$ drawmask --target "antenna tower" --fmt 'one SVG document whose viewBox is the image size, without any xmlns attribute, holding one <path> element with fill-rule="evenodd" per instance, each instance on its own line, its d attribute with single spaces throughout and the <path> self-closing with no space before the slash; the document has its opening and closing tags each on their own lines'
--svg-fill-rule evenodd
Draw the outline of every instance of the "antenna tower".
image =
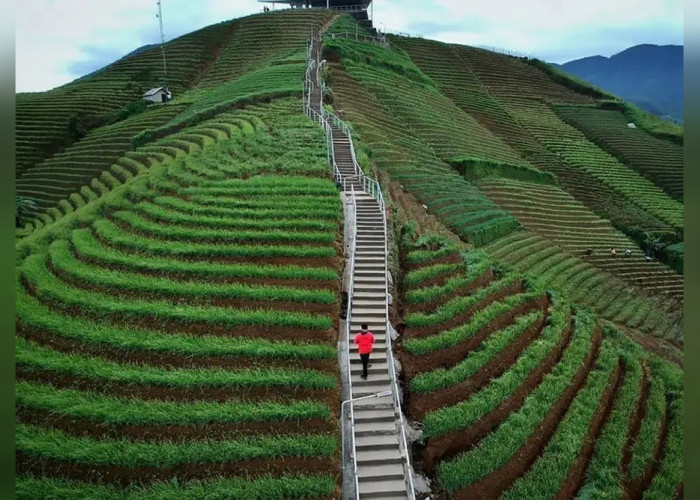
<svg viewBox="0 0 700 500">
<path fill-rule="evenodd" d="M 158 12 L 157 16 L 159 19 L 160 33 L 163 62 L 164 80 L 168 78 L 167 77 L 167 71 L 166 58 L 164 44 L 165 43 L 163 27 L 163 22 L 161 4 L 161 0 L 158 0 L 157 3 L 158 8 Z M 165 84 L 165 81 L 162 83 Z"/>
</svg>

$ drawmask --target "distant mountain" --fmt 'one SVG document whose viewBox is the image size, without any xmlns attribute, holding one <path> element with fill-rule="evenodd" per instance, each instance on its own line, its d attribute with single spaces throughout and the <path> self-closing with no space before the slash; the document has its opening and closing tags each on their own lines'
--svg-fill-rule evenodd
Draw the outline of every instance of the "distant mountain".
<svg viewBox="0 0 700 500">
<path fill-rule="evenodd" d="M 599 55 L 571 61 L 561 65 L 556 65 L 565 71 L 638 105 L 647 111 L 671 120 L 683 121 L 683 45 L 660 45 L 644 44 L 629 48 L 608 58 Z"/>
</svg>

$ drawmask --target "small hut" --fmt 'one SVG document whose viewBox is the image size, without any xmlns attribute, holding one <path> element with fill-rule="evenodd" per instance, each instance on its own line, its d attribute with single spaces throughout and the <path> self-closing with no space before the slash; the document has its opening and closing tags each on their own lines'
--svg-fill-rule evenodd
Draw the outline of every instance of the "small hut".
<svg viewBox="0 0 700 500">
<path fill-rule="evenodd" d="M 143 94 L 143 99 L 150 102 L 159 103 L 164 103 L 172 99 L 172 92 L 165 87 L 157 87 L 149 90 Z"/>
</svg>

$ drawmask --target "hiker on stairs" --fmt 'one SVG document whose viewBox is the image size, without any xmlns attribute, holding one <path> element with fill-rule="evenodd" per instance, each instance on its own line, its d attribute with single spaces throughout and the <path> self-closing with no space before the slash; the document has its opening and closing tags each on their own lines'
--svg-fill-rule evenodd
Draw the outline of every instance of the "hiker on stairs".
<svg viewBox="0 0 700 500">
<path fill-rule="evenodd" d="M 358 345 L 360 357 L 362 362 L 363 369 L 363 373 L 361 377 L 363 380 L 367 380 L 368 372 L 369 359 L 375 340 L 375 338 L 372 332 L 368 331 L 368 324 L 362 324 L 360 332 L 355 335 L 354 343 Z"/>
</svg>

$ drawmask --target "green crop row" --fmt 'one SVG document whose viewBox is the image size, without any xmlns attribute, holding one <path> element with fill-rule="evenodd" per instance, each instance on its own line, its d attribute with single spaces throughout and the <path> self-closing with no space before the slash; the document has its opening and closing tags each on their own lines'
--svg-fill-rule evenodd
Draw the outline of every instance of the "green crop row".
<svg viewBox="0 0 700 500">
<path fill-rule="evenodd" d="M 336 251 L 332 246 L 323 247 L 311 246 L 250 245 L 239 245 L 188 243 L 175 244 L 166 240 L 141 236 L 137 234 L 125 233 L 114 223 L 105 219 L 98 219 L 93 224 L 96 234 L 103 240 L 111 244 L 134 249 L 140 253 L 148 255 L 171 255 L 180 257 L 193 256 L 225 256 L 231 258 L 245 258 L 249 259 L 283 257 L 318 258 L 335 257 Z"/>
<path fill-rule="evenodd" d="M 200 227 L 213 228 L 276 230 L 286 229 L 299 230 L 312 229 L 322 231 L 337 231 L 337 223 L 314 219 L 313 213 L 309 213 L 306 219 L 297 219 L 275 218 L 271 219 L 255 218 L 243 218 L 221 217 L 201 215 L 191 215 L 179 212 L 146 202 L 137 203 L 134 208 L 145 215 L 150 219 L 171 224 L 191 225 Z"/>
<path fill-rule="evenodd" d="M 203 195 L 189 195 L 187 200 L 207 206 L 235 209 L 249 209 L 253 210 L 272 209 L 278 209 L 281 205 L 291 210 L 311 212 L 316 213 L 316 211 L 333 210 L 335 214 L 339 214 L 341 209 L 339 199 L 336 194 L 335 198 L 325 197 L 303 196 L 267 195 L 263 195 L 252 197 L 219 196 Z"/>
<path fill-rule="evenodd" d="M 309 215 L 313 215 L 314 219 L 325 219 L 338 220 L 339 216 L 339 210 L 322 207 L 310 211 L 310 206 L 306 208 L 298 209 L 291 207 L 280 208 L 279 205 L 266 209 L 228 208 L 195 204 L 175 197 L 158 196 L 153 199 L 153 202 L 161 206 L 172 208 L 186 213 L 206 215 L 240 217 L 250 219 L 264 219 L 285 218 L 290 219 L 297 218 L 304 219 L 309 217 Z"/>
<path fill-rule="evenodd" d="M 426 266 L 416 270 L 407 273 L 404 278 L 404 285 L 408 287 L 416 287 L 425 281 L 457 270 L 464 265 L 460 263 L 443 263 L 441 264 L 437 264 Z"/>
<path fill-rule="evenodd" d="M 170 239 L 191 240 L 245 241 L 265 242 L 270 241 L 321 243 L 332 243 L 335 239 L 335 231 L 297 232 L 268 230 L 264 231 L 231 231 L 201 228 L 193 228 L 168 224 L 164 225 L 144 218 L 135 213 L 126 211 L 118 211 L 111 214 L 114 220 L 127 224 L 134 230 L 151 235 Z"/>
<path fill-rule="evenodd" d="M 660 438 L 660 428 L 662 419 L 666 410 L 665 386 L 662 378 L 658 376 L 653 376 L 645 408 L 646 414 L 642 422 L 632 450 L 631 460 L 629 466 L 629 478 L 633 480 L 640 476 L 653 459 L 654 449 Z"/>
<path fill-rule="evenodd" d="M 450 246 L 446 246 L 437 250 L 425 250 L 421 249 L 408 252 L 405 258 L 406 263 L 413 264 L 419 264 L 450 255 L 459 251 L 457 248 Z"/>
<path fill-rule="evenodd" d="M 567 477 L 568 470 L 580 455 L 581 448 L 585 443 L 590 422 L 594 418 L 611 376 L 617 364 L 618 354 L 617 349 L 607 350 L 604 346 L 597 364 L 590 373 L 586 384 L 572 402 L 542 454 L 525 475 L 520 477 L 515 483 L 503 496 L 504 500 L 513 500 L 537 496 L 550 497 L 556 496 Z"/>
<path fill-rule="evenodd" d="M 100 465 L 113 465 L 127 467 L 155 467 L 160 468 L 173 467 L 183 464 L 228 463 L 256 459 L 290 457 L 332 457 L 338 446 L 337 438 L 333 437 L 314 435 L 287 437 L 248 437 L 224 441 L 202 441 L 186 443 L 158 443 L 134 442 L 123 439 L 103 440 L 99 441 L 83 437 L 74 437 L 57 430 L 48 430 L 25 424 L 17 424 L 15 432 L 17 449 L 30 456 L 40 456 L 64 461 Z"/>
<path fill-rule="evenodd" d="M 461 362 L 449 368 L 441 368 L 431 371 L 422 373 L 411 379 L 410 390 L 420 393 L 426 393 L 453 386 L 468 379 L 485 366 L 490 361 L 523 334 L 525 330 L 534 324 L 545 315 L 540 311 L 535 311 L 524 316 L 518 317 L 514 324 L 493 334 L 477 350 L 473 351 Z"/>
<path fill-rule="evenodd" d="M 312 401 L 292 401 L 286 402 L 266 401 L 255 403 L 238 401 L 214 402 L 194 402 L 186 403 L 109 397 L 101 394 L 67 389 L 58 389 L 48 385 L 18 381 L 15 387 L 16 406 L 34 408 L 78 419 L 85 419 L 113 424 L 152 424 L 159 425 L 182 424 L 205 424 L 216 422 L 237 423 L 330 418 L 330 410 L 325 404 Z"/>
<path fill-rule="evenodd" d="M 246 284 L 228 284 L 194 281 L 177 281 L 164 277 L 146 277 L 140 274 L 117 271 L 96 267 L 77 260 L 71 251 L 69 242 L 65 240 L 55 240 L 49 248 L 50 261 L 54 269 L 69 276 L 82 284 L 93 285 L 108 288 L 110 292 L 114 290 L 125 290 L 144 293 L 157 296 L 182 296 L 206 299 L 217 297 L 238 300 L 332 304 L 336 302 L 336 296 L 332 291 L 325 289 L 314 290 L 290 287 Z"/>
<path fill-rule="evenodd" d="M 665 447 L 666 449 L 664 458 L 659 467 L 658 471 L 648 488 L 643 494 L 643 500 L 651 500 L 665 498 L 672 498 L 677 495 L 679 487 L 683 484 L 684 476 L 684 402 L 682 393 L 676 393 L 671 397 L 670 408 L 670 419 Z"/>
<path fill-rule="evenodd" d="M 586 472 L 586 482 L 580 490 L 580 496 L 584 498 L 623 498 L 621 467 L 623 452 L 626 445 L 629 423 L 640 395 L 642 372 L 640 360 L 621 350 L 621 355 L 626 367 L 625 378 L 609 418 L 596 442 L 593 454 Z"/>
<path fill-rule="evenodd" d="M 306 267 L 291 265 L 221 264 L 209 262 L 189 262 L 176 259 L 152 257 L 144 259 L 132 254 L 123 253 L 111 247 L 104 246 L 97 240 L 89 229 L 76 229 L 71 234 L 71 242 L 73 249 L 79 257 L 93 261 L 99 262 L 104 265 L 115 265 L 143 271 L 153 272 L 161 276 L 166 276 L 174 274 L 183 274 L 200 277 L 252 278 L 256 279 L 267 278 L 275 279 L 332 281 L 338 279 L 338 273 L 333 269 L 325 267 Z"/>
<path fill-rule="evenodd" d="M 513 413 L 493 432 L 488 435 L 473 449 L 438 465 L 437 473 L 440 483 L 451 492 L 469 485 L 495 472 L 512 458 L 534 432 L 557 399 L 570 384 L 572 377 L 581 366 L 576 364 L 563 367 L 545 377 L 536 390 L 530 393 L 520 409 Z M 606 341 L 601 348 L 598 364 L 602 366 L 610 365 L 617 358 L 617 349 Z M 583 327 L 593 328 L 593 320 L 590 316 L 580 319 L 589 323 Z M 568 372 L 565 377 L 563 372 Z"/>
<path fill-rule="evenodd" d="M 439 307 L 435 312 L 425 313 L 416 313 L 408 314 L 405 318 L 406 327 L 411 328 L 417 328 L 435 325 L 445 322 L 465 312 L 468 308 L 473 306 L 484 300 L 489 296 L 517 282 L 520 278 L 515 274 L 510 275 L 492 283 L 488 286 L 480 289 L 468 296 L 458 296 Z"/>
<path fill-rule="evenodd" d="M 83 377 L 103 382 L 113 382 L 186 388 L 207 387 L 300 387 L 312 389 L 330 389 L 336 386 L 336 379 L 331 375 L 314 370 L 302 369 L 274 369 L 252 368 L 238 370 L 208 369 L 167 369 L 158 367 L 122 364 L 102 359 L 58 352 L 19 337 L 16 340 L 16 361 L 18 365 L 34 370 L 45 370 L 75 377 Z"/>
<path fill-rule="evenodd" d="M 466 324 L 423 338 L 411 339 L 404 342 L 404 347 L 411 355 L 420 355 L 452 347 L 472 337 L 482 328 L 496 317 L 521 304 L 538 297 L 539 293 L 524 293 L 513 295 L 500 302 L 495 302 L 486 308 L 475 313 Z"/>
<path fill-rule="evenodd" d="M 331 498 L 336 488 L 335 480 L 332 476 L 306 474 L 302 476 L 283 475 L 276 477 L 265 476 L 260 478 L 220 478 L 203 481 L 192 481 L 188 483 L 166 481 L 154 483 L 147 486 L 133 486 L 123 489 L 107 485 L 77 482 L 50 478 L 37 478 L 29 476 L 18 476 L 15 482 L 15 492 L 17 500 L 55 499 L 70 500 L 100 499 L 105 500 L 169 500 L 175 498 L 185 500 L 238 498 L 242 499 L 261 500 L 272 498 Z"/>
<path fill-rule="evenodd" d="M 245 326 L 274 326 L 326 330 L 332 326 L 331 317 L 294 312 L 286 312 L 273 309 L 233 309 L 222 307 L 204 307 L 176 304 L 166 301 L 123 300 L 112 296 L 88 291 L 70 286 L 54 277 L 45 266 L 45 256 L 36 253 L 27 258 L 22 265 L 22 274 L 42 298 L 54 301 L 68 308 L 79 308 L 89 313 L 103 317 L 115 316 L 135 318 L 150 316 L 163 320 L 168 319 L 179 321 L 188 324 L 199 322 L 225 325 L 230 327 Z"/>
<path fill-rule="evenodd" d="M 406 301 L 411 304 L 422 304 L 436 299 L 439 297 L 447 297 L 453 292 L 459 288 L 467 286 L 474 282 L 477 278 L 483 275 L 491 266 L 490 261 L 483 261 L 472 266 L 468 266 L 468 274 L 465 276 L 456 276 L 450 279 L 443 285 L 439 285 L 411 290 L 406 291 Z"/>
<path fill-rule="evenodd" d="M 531 343 L 518 359 L 514 365 L 497 378 L 493 379 L 489 385 L 474 394 L 470 399 L 451 406 L 438 409 L 427 414 L 424 419 L 424 437 L 433 438 L 471 426 L 493 410 L 516 390 L 536 367 L 547 357 L 563 334 L 569 320 L 570 306 L 563 302 L 557 302 L 551 309 L 550 323 L 544 330 L 540 337 Z M 563 355 L 561 362 L 554 370 L 562 371 L 571 363 L 576 367 L 584 359 L 590 345 L 592 329 L 580 329 Z"/>
<path fill-rule="evenodd" d="M 306 342 L 274 341 L 252 338 L 186 334 L 172 334 L 151 330 L 131 329 L 90 321 L 71 315 L 64 315 L 43 305 L 19 286 L 15 303 L 17 318 L 25 325 L 30 325 L 52 334 L 94 345 L 105 345 L 127 350 L 137 350 L 177 354 L 189 357 L 214 356 L 239 356 L 266 359 L 333 359 L 336 355 L 336 349 L 330 345 Z"/>
</svg>

